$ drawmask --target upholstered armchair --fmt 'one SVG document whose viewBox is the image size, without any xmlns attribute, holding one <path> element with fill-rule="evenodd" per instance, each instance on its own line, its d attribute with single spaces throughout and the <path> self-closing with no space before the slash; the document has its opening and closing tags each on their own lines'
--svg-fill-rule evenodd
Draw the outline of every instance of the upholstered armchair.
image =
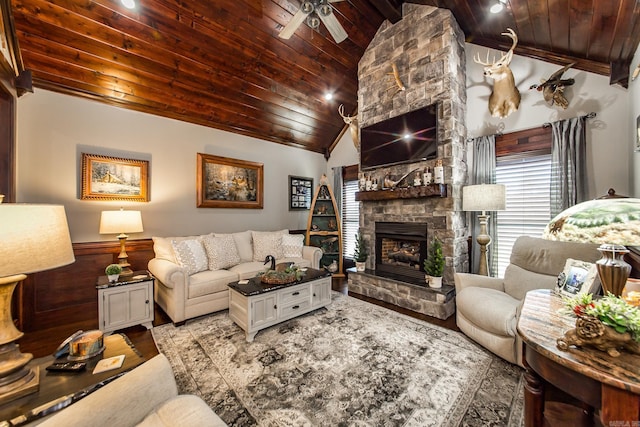
<svg viewBox="0 0 640 427">
<path fill-rule="evenodd" d="M 594 262 L 602 256 L 596 249 L 598 245 L 545 240 L 526 236 L 522 236 L 517 239 L 513 247 L 509 264 L 506 269 L 504 278 L 496 278 L 464 273 L 455 273 L 456 303 L 456 317 L 457 325 L 464 334 L 500 357 L 512 363 L 522 366 L 522 344 L 516 330 L 517 322 L 522 301 L 527 292 L 534 289 L 551 289 L 555 287 L 558 275 L 562 272 L 568 258 L 590 262 Z"/>
</svg>

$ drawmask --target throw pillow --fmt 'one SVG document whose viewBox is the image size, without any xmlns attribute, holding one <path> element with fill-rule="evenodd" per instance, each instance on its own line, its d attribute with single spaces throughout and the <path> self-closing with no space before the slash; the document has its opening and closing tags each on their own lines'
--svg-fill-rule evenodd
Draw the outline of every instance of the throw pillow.
<svg viewBox="0 0 640 427">
<path fill-rule="evenodd" d="M 187 274 L 191 275 L 204 270 L 208 269 L 208 260 L 201 241 L 197 239 L 193 239 L 191 240 L 181 240 L 183 241 L 172 240 L 172 245 L 176 258 L 178 264 L 187 270 Z"/>
<path fill-rule="evenodd" d="M 282 241 L 283 231 L 288 233 L 288 230 L 280 230 L 282 231 L 269 232 L 252 231 L 253 245 L 253 261 L 264 261 L 267 255 L 271 255 L 278 259 L 283 257 Z"/>
<path fill-rule="evenodd" d="M 286 234 L 282 236 L 282 240 L 283 256 L 286 258 L 301 258 L 304 241 L 305 236 L 301 234 L 293 235 L 295 234 Z"/>
<path fill-rule="evenodd" d="M 160 237 L 153 236 L 152 239 L 154 243 L 153 249 L 155 254 L 155 258 L 164 259 L 170 261 L 177 264 L 177 261 L 172 246 L 172 238 L 168 238 Z"/>
<path fill-rule="evenodd" d="M 233 237 L 231 234 L 214 236 L 210 235 L 206 236 L 203 240 L 208 259 L 208 269 L 214 271 L 231 267 L 240 263 L 240 256 Z"/>
</svg>

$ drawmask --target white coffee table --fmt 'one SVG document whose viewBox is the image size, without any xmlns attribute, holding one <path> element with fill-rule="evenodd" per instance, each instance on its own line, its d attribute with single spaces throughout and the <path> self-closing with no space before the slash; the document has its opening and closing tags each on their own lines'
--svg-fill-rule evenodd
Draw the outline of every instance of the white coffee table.
<svg viewBox="0 0 640 427">
<path fill-rule="evenodd" d="M 305 276 L 301 280 L 288 284 L 281 284 L 277 285 L 262 283 L 259 277 L 251 278 L 245 285 L 235 282 L 229 283 L 229 317 L 245 331 L 247 341 L 252 342 L 256 334 L 261 330 L 290 319 L 328 305 L 331 301 L 331 274 L 325 271 L 308 268 L 305 272 Z"/>
</svg>

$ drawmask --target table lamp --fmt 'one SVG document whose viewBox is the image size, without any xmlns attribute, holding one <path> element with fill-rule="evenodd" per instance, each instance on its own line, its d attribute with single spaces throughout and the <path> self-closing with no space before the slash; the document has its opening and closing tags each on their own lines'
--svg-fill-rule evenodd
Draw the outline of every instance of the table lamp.
<svg viewBox="0 0 640 427">
<path fill-rule="evenodd" d="M 482 212 L 478 217 L 480 225 L 480 233 L 475 237 L 480 247 L 480 257 L 478 274 L 488 276 L 487 249 L 491 242 L 491 238 L 488 232 L 488 221 L 491 216 L 486 214 L 487 211 L 498 211 L 505 210 L 505 186 L 501 184 L 480 184 L 478 185 L 471 185 L 463 187 L 463 205 L 462 209 L 465 211 L 477 211 Z"/>
<path fill-rule="evenodd" d="M 19 345 L 15 342 L 24 335 L 15 327 L 11 312 L 13 292 L 18 283 L 24 280 L 27 274 L 56 268 L 75 262 L 64 207 L 53 205 L 19 204 L 0 204 L 0 258 L 2 262 L 0 266 L 0 404 L 7 402 L 37 391 L 39 387 L 39 372 L 37 367 L 31 369 L 26 366 L 33 358 L 32 354 L 20 352 Z"/>
<path fill-rule="evenodd" d="M 124 210 L 122 209 L 115 211 L 102 211 L 101 216 L 100 227 L 99 234 L 118 234 L 118 238 L 120 242 L 120 253 L 118 256 L 119 264 L 122 268 L 121 276 L 129 276 L 133 275 L 125 248 L 125 244 L 128 237 L 127 233 L 138 233 L 144 231 L 140 211 Z"/>
<path fill-rule="evenodd" d="M 565 210 L 552 219 L 546 227 L 543 233 L 543 238 L 550 240 L 568 241 L 600 244 L 599 250 L 604 256 L 596 262 L 600 279 L 605 293 L 611 293 L 617 296 L 621 296 L 632 267 L 623 259 L 625 254 L 629 252 L 625 246 L 640 246 L 640 199 L 628 198 L 603 198 L 579 203 Z"/>
</svg>

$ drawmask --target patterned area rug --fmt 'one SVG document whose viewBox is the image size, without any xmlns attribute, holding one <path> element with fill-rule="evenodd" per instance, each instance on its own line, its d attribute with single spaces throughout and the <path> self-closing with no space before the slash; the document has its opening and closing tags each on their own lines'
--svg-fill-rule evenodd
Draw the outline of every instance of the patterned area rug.
<svg viewBox="0 0 640 427">
<path fill-rule="evenodd" d="M 226 311 L 188 321 L 181 327 L 166 324 L 153 329 L 153 336 L 160 351 L 167 356 L 175 372 L 180 392 L 199 395 L 230 426 L 466 426 L 523 426 L 523 370 L 498 358 L 467 339 L 464 335 L 334 292 L 332 303 L 327 307 L 259 332 L 252 343 L 246 343 L 244 332 L 230 320 Z"/>
</svg>

